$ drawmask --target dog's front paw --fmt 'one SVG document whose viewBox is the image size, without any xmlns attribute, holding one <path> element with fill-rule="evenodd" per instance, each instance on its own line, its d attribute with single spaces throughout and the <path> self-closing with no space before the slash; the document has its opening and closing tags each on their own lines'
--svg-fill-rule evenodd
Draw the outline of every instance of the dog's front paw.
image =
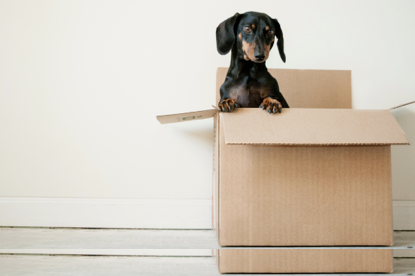
<svg viewBox="0 0 415 276">
<path fill-rule="evenodd" d="M 277 113 L 281 113 L 282 109 L 282 106 L 280 102 L 274 99 L 270 98 L 265 98 L 259 107 L 267 111 L 271 114 L 272 113 L 276 114 Z"/>
<path fill-rule="evenodd" d="M 218 106 L 220 110 L 220 111 L 225 112 L 231 112 L 235 110 L 235 108 L 237 108 L 241 107 L 236 101 L 235 99 L 226 99 L 221 102 L 220 102 Z"/>
</svg>

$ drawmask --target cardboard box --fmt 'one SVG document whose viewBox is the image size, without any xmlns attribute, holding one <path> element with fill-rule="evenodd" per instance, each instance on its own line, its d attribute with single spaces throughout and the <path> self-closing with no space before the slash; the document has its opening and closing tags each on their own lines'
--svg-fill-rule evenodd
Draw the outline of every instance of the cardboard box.
<svg viewBox="0 0 415 276">
<path fill-rule="evenodd" d="M 271 115 L 258 108 L 243 108 L 231 113 L 218 113 L 216 109 L 157 117 L 162 124 L 214 117 L 215 127 L 214 188 L 214 221 L 220 246 L 341 246 L 392 245 L 392 210 L 390 145 L 403 145 L 409 144 L 402 130 L 389 110 L 351 110 L 351 71 L 305 70 L 289 70 L 273 69 L 269 72 L 277 78 L 282 92 L 291 108 L 283 110 L 281 114 Z M 219 100 L 219 89 L 226 75 L 226 68 L 219 68 L 217 74 L 217 103 Z"/>
<path fill-rule="evenodd" d="M 216 260 L 220 273 L 389 273 L 393 271 L 393 256 L 392 249 L 219 249 L 216 253 Z"/>
</svg>

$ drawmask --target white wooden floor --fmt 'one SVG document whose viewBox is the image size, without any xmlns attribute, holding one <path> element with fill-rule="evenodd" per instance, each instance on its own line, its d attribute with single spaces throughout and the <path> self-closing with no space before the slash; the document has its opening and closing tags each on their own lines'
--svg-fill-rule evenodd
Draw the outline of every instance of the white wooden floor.
<svg viewBox="0 0 415 276">
<path fill-rule="evenodd" d="M 63 250 L 72 249 L 216 249 L 220 248 L 213 230 L 154 230 L 132 229 L 91 229 L 69 228 L 22 228 L 0 227 L 0 249 L 59 249 Z M 394 231 L 394 245 L 389 248 L 400 249 L 415 249 L 415 231 Z"/>
<path fill-rule="evenodd" d="M 215 259 L 211 257 L 122 257 L 114 256 L 108 257 L 96 256 L 92 257 L 78 256 L 24 256 L 0 255 L 0 275 L 5 276 L 21 276 L 25 275 L 36 276 L 75 276 L 94 275 L 92 276 L 110 275 L 135 276 L 139 275 L 154 276 L 162 275 L 177 276 L 210 276 L 221 275 L 218 271 L 216 266 Z M 394 271 L 391 275 L 415 275 L 415 259 L 394 259 Z M 372 275 L 386 275 L 384 274 L 362 274 L 367 276 Z M 244 275 L 264 275 L 262 274 L 241 274 Z M 297 274 L 288 274 L 292 276 Z M 322 274 L 326 276 L 331 274 Z M 240 274 L 231 274 L 234 275 L 242 275 Z"/>
<path fill-rule="evenodd" d="M 220 248 L 216 240 L 214 230 L 157 230 L 123 229 L 83 229 L 61 228 L 20 228 L 2 227 L 0 231 L 0 276 L 7 275 L 63 275 L 67 276 L 82 275 L 121 275 L 125 276 L 134 275 L 190 275 L 195 276 L 202 275 L 220 275 L 217 269 L 214 257 L 212 257 L 212 249 Z M 395 258 L 394 263 L 395 269 L 393 275 L 415 275 L 415 231 L 394 232 L 394 246 L 385 248 L 393 248 Z"/>
</svg>

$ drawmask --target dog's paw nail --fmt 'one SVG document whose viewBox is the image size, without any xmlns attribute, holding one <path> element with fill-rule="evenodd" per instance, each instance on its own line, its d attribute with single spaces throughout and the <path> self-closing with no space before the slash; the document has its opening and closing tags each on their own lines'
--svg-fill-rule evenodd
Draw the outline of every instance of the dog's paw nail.
<svg viewBox="0 0 415 276">
<path fill-rule="evenodd" d="M 220 111 L 225 112 L 231 112 L 235 110 L 235 108 L 240 107 L 240 105 L 236 103 L 236 100 L 232 99 L 226 99 L 221 102 L 220 101 L 219 107 Z"/>
<path fill-rule="evenodd" d="M 278 100 L 270 98 L 265 98 L 259 107 L 267 111 L 268 113 L 273 114 L 281 113 L 281 110 L 282 106 Z"/>
</svg>

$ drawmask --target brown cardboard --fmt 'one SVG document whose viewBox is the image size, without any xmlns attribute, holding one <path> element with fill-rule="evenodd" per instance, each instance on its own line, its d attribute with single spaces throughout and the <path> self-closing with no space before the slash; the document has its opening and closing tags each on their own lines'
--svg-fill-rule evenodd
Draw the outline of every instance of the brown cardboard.
<svg viewBox="0 0 415 276">
<path fill-rule="evenodd" d="M 189 112 L 176 114 L 164 115 L 156 116 L 157 120 L 162 124 L 175 123 L 188 121 L 195 120 L 206 119 L 214 117 L 218 110 L 214 109 L 209 109 L 207 110 L 197 111 L 193 112 Z"/>
<path fill-rule="evenodd" d="M 215 136 L 213 171 L 214 189 L 214 225 L 220 246 L 339 246 L 392 245 L 392 212 L 390 144 L 408 144 L 402 130 L 388 110 L 351 110 L 351 71 L 305 70 L 283 70 L 273 69 L 269 72 L 278 79 L 281 89 L 291 108 L 283 110 L 281 114 L 271 115 L 260 109 L 239 109 L 231 113 L 218 113 L 215 109 L 197 112 L 159 117 L 160 123 L 187 121 L 182 118 L 199 119 L 214 116 Z M 217 103 L 219 100 L 219 88 L 226 75 L 226 68 L 219 68 L 217 72 Z"/>
<path fill-rule="evenodd" d="M 351 93 L 351 71 L 345 70 L 305 70 L 283 69 L 268 69 L 271 75 L 277 78 L 280 88 L 291 108 L 352 108 Z M 219 150 L 219 116 L 214 116 L 215 136 L 214 145 L 213 180 L 214 212 L 213 225 L 219 241 L 219 230 L 218 226 L 219 212 L 220 207 L 218 203 L 219 195 Z M 216 78 L 216 104 L 220 99 L 220 94 L 219 90 L 225 79 L 228 68 L 218 68 Z"/>
<path fill-rule="evenodd" d="M 231 113 L 225 113 L 221 114 L 221 122 L 224 126 L 226 145 L 327 145 L 404 145 L 409 144 L 402 129 L 389 110 L 366 110 L 338 109 L 304 109 L 294 108 L 284 109 L 281 114 L 271 115 L 258 108 L 243 108 Z"/>
<path fill-rule="evenodd" d="M 391 110 L 400 108 L 404 106 L 410 105 L 415 103 L 415 101 L 410 102 L 406 103 L 390 108 L 390 110 Z"/>
<path fill-rule="evenodd" d="M 219 249 L 216 256 L 219 270 L 222 273 L 389 273 L 393 271 L 393 254 L 391 249 Z"/>
<path fill-rule="evenodd" d="M 280 89 L 289 104 L 291 108 L 352 108 L 351 93 L 351 71 L 347 70 L 306 70 L 284 69 L 268 69 L 271 75 L 277 78 Z M 214 202 L 213 206 L 215 206 L 213 223 L 214 229 L 217 229 L 218 213 L 219 208 L 217 203 L 218 195 L 218 184 L 219 167 L 218 156 L 219 152 L 218 139 L 215 138 L 214 153 L 213 179 L 214 183 L 213 188 Z M 219 90 L 225 79 L 228 68 L 221 67 L 217 69 L 216 80 L 216 104 L 220 99 L 220 94 Z M 218 137 L 219 126 L 218 115 L 214 119 L 215 131 L 215 136 Z M 302 89 L 298 88 L 299 84 Z"/>
<path fill-rule="evenodd" d="M 273 69 L 269 72 L 277 78 L 283 93 L 292 109 L 284 109 L 281 114 L 270 115 L 259 109 L 241 109 L 233 113 L 219 113 L 215 118 L 215 160 L 214 164 L 215 196 L 215 228 L 220 246 L 319 246 L 392 245 L 392 210 L 390 144 L 406 144 L 407 140 L 389 111 L 377 110 L 360 111 L 343 110 L 339 108 L 351 108 L 351 71 L 287 70 Z M 319 113 L 318 119 L 313 122 L 319 124 L 318 120 L 331 121 L 337 112 L 353 112 L 353 118 L 335 117 L 342 122 L 330 121 L 330 127 L 322 126 L 328 135 L 319 135 L 318 129 L 310 129 L 308 125 L 314 118 L 305 110 L 297 110 L 305 107 L 322 109 L 307 111 Z M 265 146 L 281 138 L 284 131 L 294 140 L 282 142 L 290 145 L 297 139 L 303 139 L 301 146 Z M 219 101 L 219 89 L 226 75 L 226 69 L 220 67 L 217 72 L 217 101 Z M 350 136 L 346 127 L 342 133 L 343 120 L 361 125 Z M 322 143 L 321 139 L 337 142 L 336 146 L 321 147 Z M 280 125 L 289 115 L 294 115 L 291 125 Z M 368 144 L 382 144 L 385 146 L 366 146 L 352 147 L 353 143 Z M 389 124 L 393 129 L 383 138 L 378 136 L 379 131 L 385 133 Z M 299 85 L 308 92 L 299 94 L 297 89 Z M 312 143 L 319 147 L 303 146 Z M 327 110 L 322 108 L 338 108 L 337 110 Z M 361 112 L 365 118 L 358 118 Z M 338 146 L 344 143 L 351 146 Z M 387 119 L 384 126 L 382 119 Z M 377 127 L 371 128 L 373 122 Z"/>
<path fill-rule="evenodd" d="M 313 246 L 392 245 L 392 210 L 390 146 L 332 147 L 287 147 L 265 146 L 225 145 L 223 128 L 220 132 L 219 154 L 218 219 L 217 227 L 220 246 Z"/>
</svg>

